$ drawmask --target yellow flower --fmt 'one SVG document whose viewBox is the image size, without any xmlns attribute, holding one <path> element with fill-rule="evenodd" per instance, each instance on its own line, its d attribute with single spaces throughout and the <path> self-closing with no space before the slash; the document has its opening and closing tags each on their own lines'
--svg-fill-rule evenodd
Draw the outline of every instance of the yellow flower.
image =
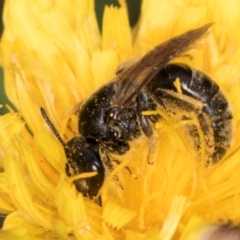
<svg viewBox="0 0 240 240">
<path fill-rule="evenodd" d="M 239 141 L 240 114 L 238 110 L 239 97 L 240 57 L 238 25 L 240 21 L 240 4 L 238 0 L 220 1 L 200 1 L 189 0 L 169 1 L 143 0 L 140 18 L 133 32 L 129 26 L 125 1 L 120 1 L 122 7 L 105 7 L 102 34 L 98 30 L 94 9 L 93 0 L 55 1 L 7 0 L 4 9 L 4 32 L 1 42 L 1 61 L 4 69 L 5 87 L 8 96 L 19 111 L 15 113 L 9 106 L 9 113 L 0 117 L 0 165 L 4 170 L 0 175 L 0 209 L 2 213 L 8 214 L 0 235 L 0 239 L 68 239 L 196 239 L 204 232 L 211 231 L 217 224 L 231 222 L 238 225 L 240 218 L 239 195 L 240 190 Z M 192 29 L 199 27 L 210 22 L 216 22 L 211 28 L 210 33 L 195 50 L 177 59 L 203 71 L 218 83 L 232 107 L 234 127 L 233 143 L 224 159 L 210 168 L 204 168 L 192 149 L 182 138 L 178 131 L 179 124 L 166 120 L 156 126 L 157 140 L 153 138 L 154 150 L 149 152 L 149 141 L 143 137 L 131 143 L 131 151 L 122 156 L 113 156 L 122 162 L 106 178 L 102 190 L 102 207 L 77 192 L 72 182 L 65 174 L 65 165 L 66 159 L 63 148 L 46 124 L 40 113 L 40 107 L 44 108 L 65 142 L 71 139 L 77 132 L 77 118 L 74 112 L 75 106 L 88 97 L 97 89 L 112 78 L 119 64 L 132 57 L 140 57 L 159 43 Z M 124 189 L 120 188 L 113 179 L 117 173 Z M 147 158 L 151 158 L 152 165 L 148 164 Z M 204 154 L 200 154 L 200 160 L 204 158 Z M 131 170 L 131 174 L 126 170 L 126 166 Z"/>
</svg>

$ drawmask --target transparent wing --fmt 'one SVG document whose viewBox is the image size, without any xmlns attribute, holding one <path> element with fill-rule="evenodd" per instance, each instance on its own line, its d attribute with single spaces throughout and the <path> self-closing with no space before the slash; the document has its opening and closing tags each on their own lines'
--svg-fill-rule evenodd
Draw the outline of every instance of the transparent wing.
<svg viewBox="0 0 240 240">
<path fill-rule="evenodd" d="M 128 106 L 131 101 L 138 93 L 141 89 L 147 85 L 160 70 L 163 67 L 171 60 L 190 48 L 209 28 L 213 23 L 209 23 L 197 29 L 189 31 L 179 36 L 173 38 L 155 47 L 152 51 L 148 52 L 145 56 L 138 61 L 127 69 L 120 73 L 119 73 L 117 77 L 118 83 L 115 96 L 112 103 L 116 108 L 122 109 Z"/>
</svg>

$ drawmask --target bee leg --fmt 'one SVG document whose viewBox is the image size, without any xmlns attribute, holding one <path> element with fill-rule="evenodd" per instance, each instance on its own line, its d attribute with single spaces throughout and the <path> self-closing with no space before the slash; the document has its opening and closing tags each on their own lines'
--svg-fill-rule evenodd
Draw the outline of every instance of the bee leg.
<svg viewBox="0 0 240 240">
<path fill-rule="evenodd" d="M 148 139 L 149 151 L 147 158 L 148 165 L 149 164 L 151 165 L 155 163 L 151 160 L 151 158 L 152 154 L 155 147 L 155 141 L 154 132 L 152 127 L 152 123 L 156 123 L 159 119 L 159 117 L 158 115 L 154 115 L 146 116 L 142 114 L 143 111 L 154 110 L 155 110 L 157 106 L 149 96 L 148 94 L 144 93 L 139 93 L 137 99 L 138 118 L 140 126 L 141 129 L 147 138 Z"/>
<path fill-rule="evenodd" d="M 100 147 L 100 154 L 103 164 L 105 170 L 106 176 L 110 174 L 114 169 L 113 162 L 108 155 L 107 150 L 106 152 L 105 145 L 104 147 Z M 114 179 L 117 184 L 122 190 L 124 189 L 122 184 L 117 175 L 114 175 L 113 179 Z"/>
<path fill-rule="evenodd" d="M 139 120 L 140 126 L 142 130 L 147 137 L 151 137 L 153 134 L 153 130 L 149 122 L 149 121 L 146 116 L 145 116 L 141 114 L 139 114 Z"/>
<path fill-rule="evenodd" d="M 152 127 L 150 122 L 148 118 L 145 116 L 141 114 L 139 116 L 139 120 L 141 128 L 144 133 L 148 138 L 147 137 L 149 148 L 149 152 L 147 157 L 147 161 L 150 165 L 154 164 L 154 161 L 151 161 L 151 157 L 154 151 L 155 145 L 155 136 L 154 136 Z"/>
<path fill-rule="evenodd" d="M 156 105 L 151 99 L 147 93 L 139 93 L 137 98 L 137 102 L 138 116 L 140 127 L 141 129 L 147 137 L 151 137 L 153 134 L 153 130 L 150 122 L 155 122 L 153 117 L 151 116 L 145 116 L 141 113 L 144 111 L 150 110 L 155 110 L 157 106 Z"/>
<path fill-rule="evenodd" d="M 131 176 L 133 176 L 133 174 L 131 170 L 128 166 L 126 166 L 124 167 Z M 122 163 L 117 159 L 113 159 L 112 162 L 114 162 L 118 165 Z M 137 179 L 137 177 L 135 176 L 132 178 Z"/>
<path fill-rule="evenodd" d="M 115 141 L 103 142 L 103 144 L 102 144 L 104 148 L 108 150 L 110 152 L 115 154 L 122 155 L 126 153 L 128 150 L 129 152 L 130 147 L 128 143 L 123 141 L 113 140 Z"/>
</svg>

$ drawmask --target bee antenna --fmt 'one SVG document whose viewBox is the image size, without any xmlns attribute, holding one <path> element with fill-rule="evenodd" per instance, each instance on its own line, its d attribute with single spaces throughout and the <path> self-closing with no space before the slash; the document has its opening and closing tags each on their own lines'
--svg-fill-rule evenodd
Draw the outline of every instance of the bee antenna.
<svg viewBox="0 0 240 240">
<path fill-rule="evenodd" d="M 66 145 L 66 143 L 64 142 L 54 126 L 47 115 L 45 111 L 42 107 L 40 107 L 41 113 L 46 122 L 49 126 L 52 131 L 59 141 L 63 146 L 64 148 Z"/>
</svg>

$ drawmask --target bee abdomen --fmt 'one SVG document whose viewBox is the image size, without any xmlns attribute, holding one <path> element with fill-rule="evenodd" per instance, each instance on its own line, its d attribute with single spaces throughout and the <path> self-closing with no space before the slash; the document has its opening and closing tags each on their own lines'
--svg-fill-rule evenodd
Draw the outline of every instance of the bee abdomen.
<svg viewBox="0 0 240 240">
<path fill-rule="evenodd" d="M 212 129 L 214 142 L 214 149 L 211 161 L 216 162 L 220 160 L 226 152 L 230 145 L 232 137 L 232 113 L 228 101 L 220 90 L 218 85 L 210 78 L 205 74 L 197 70 L 189 68 L 190 67 L 186 66 L 187 71 L 191 72 L 191 78 L 187 77 L 184 77 L 180 79 L 181 85 L 182 93 L 202 102 L 204 104 L 202 110 L 203 113 L 206 113 L 210 120 L 209 124 Z M 204 125 L 207 123 L 200 121 L 204 134 L 208 134 L 204 131 Z"/>
<path fill-rule="evenodd" d="M 232 113 L 228 101 L 220 90 L 218 85 L 209 77 L 200 71 L 191 68 L 185 64 L 169 64 L 159 72 L 158 76 L 148 86 L 151 92 L 155 90 L 155 96 L 159 104 L 164 106 L 164 107 L 168 112 L 170 107 L 176 110 L 175 111 L 182 111 L 186 113 L 192 111 L 194 111 L 198 119 L 205 142 L 206 152 L 209 152 L 207 161 L 213 163 L 218 161 L 223 157 L 230 145 L 232 137 Z M 189 127 L 189 132 L 195 143 L 195 148 L 200 149 L 200 133 L 197 133 L 196 127 L 193 126 Z M 179 78 L 181 94 L 175 85 L 175 80 Z M 170 93 L 174 91 L 174 95 Z"/>
</svg>

